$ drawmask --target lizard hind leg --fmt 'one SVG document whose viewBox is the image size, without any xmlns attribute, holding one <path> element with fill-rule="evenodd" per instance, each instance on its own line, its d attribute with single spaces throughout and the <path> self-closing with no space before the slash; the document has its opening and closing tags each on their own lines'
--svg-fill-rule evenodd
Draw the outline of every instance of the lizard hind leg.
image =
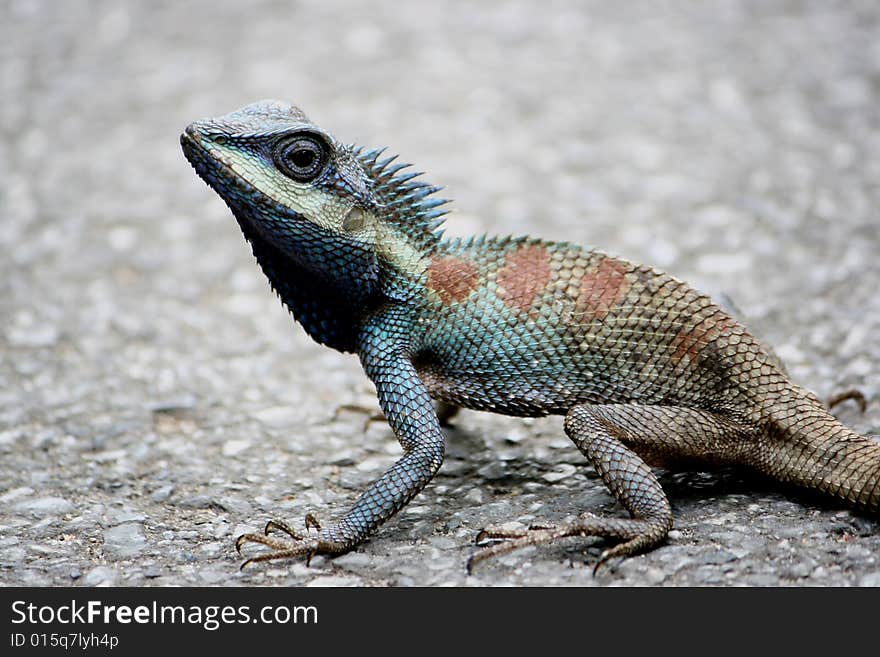
<svg viewBox="0 0 880 657">
<path fill-rule="evenodd" d="M 672 526 L 673 518 L 671 508 L 662 487 L 651 469 L 638 453 L 650 455 L 652 461 L 701 458 L 718 461 L 733 459 L 739 433 L 736 428 L 712 413 L 679 407 L 614 404 L 610 405 L 583 405 L 575 407 L 566 416 L 565 431 L 594 467 L 610 491 L 630 514 L 630 518 L 606 518 L 587 513 L 574 521 L 553 526 L 535 526 L 520 532 L 502 528 L 489 528 L 479 533 L 478 540 L 499 539 L 504 541 L 484 548 L 474 554 L 468 564 L 469 572 L 477 562 L 523 547 L 548 543 L 570 536 L 594 536 L 621 540 L 618 544 L 603 553 L 594 570 L 610 559 L 627 557 L 656 546 L 664 540 Z"/>
</svg>

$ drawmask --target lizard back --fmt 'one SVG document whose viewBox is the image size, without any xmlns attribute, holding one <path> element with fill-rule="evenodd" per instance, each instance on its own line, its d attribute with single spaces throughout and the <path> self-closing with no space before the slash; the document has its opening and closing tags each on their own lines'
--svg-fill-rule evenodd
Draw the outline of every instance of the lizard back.
<svg viewBox="0 0 880 657">
<path fill-rule="evenodd" d="M 418 369 L 434 395 L 456 405 L 516 415 L 541 415 L 567 412 L 575 403 L 642 403 L 683 405 L 732 413 L 747 406 L 744 397 L 753 378 L 783 382 L 785 378 L 757 339 L 711 299 L 666 273 L 578 245 L 523 238 L 481 238 L 440 242 L 427 269 L 425 305 L 417 314 L 432 321 L 419 324 L 415 339 Z"/>
</svg>

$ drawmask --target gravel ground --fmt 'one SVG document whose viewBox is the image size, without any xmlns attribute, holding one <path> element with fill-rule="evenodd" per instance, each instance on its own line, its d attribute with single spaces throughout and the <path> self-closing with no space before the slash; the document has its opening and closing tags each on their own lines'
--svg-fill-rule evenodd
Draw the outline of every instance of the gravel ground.
<svg viewBox="0 0 880 657">
<path fill-rule="evenodd" d="M 8 0 L 0 12 L 0 585 L 880 585 L 880 522 L 734 472 L 660 474 L 677 514 L 668 544 L 595 578 L 590 573 L 602 543 L 589 539 L 511 554 L 467 577 L 463 567 L 479 528 L 490 523 L 570 518 L 583 509 L 622 513 L 561 430 L 561 419 L 522 420 L 464 412 L 448 435 L 448 459 L 433 484 L 368 543 L 344 557 L 239 569 L 232 539 L 276 516 L 298 523 L 308 510 L 329 519 L 396 458 L 400 451 L 387 426 L 345 406 L 376 407 L 374 393 L 355 359 L 313 344 L 273 297 L 225 205 L 196 178 L 179 150 L 178 134 L 188 122 L 270 96 L 293 101 L 342 139 L 397 149 L 457 199 L 448 232 L 525 233 L 595 244 L 630 259 L 655 264 L 712 293 L 727 293 L 786 361 L 795 379 L 823 396 L 857 385 L 870 399 L 867 414 L 845 404 L 836 413 L 862 432 L 880 432 L 880 112 L 880 10 L 875 0 L 860 2 L 381 2 L 45 2 Z"/>
</svg>

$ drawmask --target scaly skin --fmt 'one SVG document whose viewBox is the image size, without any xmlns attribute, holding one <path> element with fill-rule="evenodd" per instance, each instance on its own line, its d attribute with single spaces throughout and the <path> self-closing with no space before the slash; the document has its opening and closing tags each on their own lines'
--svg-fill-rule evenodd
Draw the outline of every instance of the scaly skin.
<svg viewBox="0 0 880 657">
<path fill-rule="evenodd" d="M 270 283 L 313 339 L 338 350 L 356 352 L 376 388 L 383 412 L 404 450 L 404 456 L 364 492 L 343 518 L 305 537 L 278 520 L 268 523 L 266 535 L 245 534 L 235 544 L 258 542 L 272 548 L 244 563 L 303 555 L 343 553 L 357 546 L 428 484 L 443 461 L 444 442 L 433 400 L 440 401 L 444 420 L 458 407 L 522 416 L 565 415 L 565 431 L 632 517 L 606 518 L 585 514 L 576 522 L 512 532 L 488 527 L 479 538 L 504 540 L 476 553 L 468 564 L 521 547 L 573 536 L 600 536 L 621 541 L 599 560 L 630 555 L 662 543 L 673 522 L 669 503 L 650 467 L 743 466 L 785 482 L 828 493 L 850 506 L 872 512 L 880 510 L 880 443 L 840 425 L 812 394 L 791 382 L 776 357 L 720 306 L 672 276 L 588 248 L 527 238 L 443 239 L 439 228 L 444 200 L 433 200 L 434 188 L 399 172 L 406 166 L 340 143 L 308 121 L 300 109 L 268 100 L 219 118 L 196 122 L 181 137 L 184 152 L 197 171 L 230 206 Z M 273 528 L 289 535 L 287 540 L 267 535 Z M 320 525 L 309 515 L 307 525 Z"/>
</svg>

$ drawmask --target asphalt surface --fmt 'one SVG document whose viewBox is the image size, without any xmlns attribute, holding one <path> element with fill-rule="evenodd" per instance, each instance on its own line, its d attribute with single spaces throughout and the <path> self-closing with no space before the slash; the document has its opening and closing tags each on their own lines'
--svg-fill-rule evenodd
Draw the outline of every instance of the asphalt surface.
<svg viewBox="0 0 880 657">
<path fill-rule="evenodd" d="M 880 432 L 880 6 L 875 2 L 618 3 L 574 2 L 329 3 L 325 2 L 42 2 L 9 0 L 0 11 L 0 585 L 880 585 L 880 522 L 738 472 L 660 474 L 677 518 L 667 544 L 594 577 L 591 569 L 604 544 L 591 538 L 512 554 L 464 574 L 478 530 L 486 524 L 566 519 L 586 509 L 609 514 L 623 513 L 562 431 L 560 418 L 526 421 L 464 411 L 448 434 L 448 459 L 433 483 L 365 545 L 338 559 L 272 563 L 240 571 L 232 539 L 277 517 L 299 525 L 308 510 L 329 521 L 400 454 L 387 426 L 350 407 L 377 408 L 373 391 L 356 360 L 313 344 L 274 298 L 225 206 L 193 173 L 180 152 L 177 136 L 188 122 L 268 97 L 292 101 L 345 141 L 392 146 L 455 199 L 449 233 L 525 233 L 598 245 L 615 254 L 661 267 L 711 293 L 726 293 L 786 362 L 794 379 L 824 396 L 856 386 L 870 399 L 866 414 L 845 403 L 837 416 L 862 432 Z"/>
</svg>

